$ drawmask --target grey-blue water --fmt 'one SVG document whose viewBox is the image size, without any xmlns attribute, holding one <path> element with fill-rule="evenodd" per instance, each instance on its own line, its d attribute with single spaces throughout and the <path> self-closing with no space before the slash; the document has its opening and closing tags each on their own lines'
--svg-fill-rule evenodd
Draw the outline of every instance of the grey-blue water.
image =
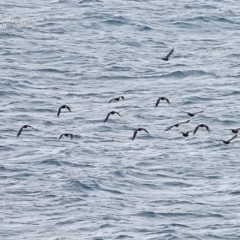
<svg viewBox="0 0 240 240">
<path fill-rule="evenodd" d="M 1 23 L 0 44 L 1 78 L 0 91 L 0 239 L 28 240 L 36 239 L 59 240 L 91 239 L 182 240 L 240 240 L 240 164 L 239 153 L 240 139 L 236 138 L 227 146 L 218 139 L 227 140 L 235 135 L 228 129 L 240 127 L 240 83 L 240 6 L 238 1 L 230 0 L 137 1 L 93 0 L 76 1 L 72 0 L 30 1 L 9 0 L 0 2 Z M 201 127 L 195 135 L 184 138 L 179 131 L 193 131 L 198 124 L 208 124 L 211 134 Z M 193 117 L 190 122 L 164 132 L 168 126 L 191 119 L 184 111 L 194 112 L 205 111 Z M 150 134 L 139 132 L 132 142 L 133 131 L 140 127 L 146 128 Z M 161 60 L 174 46 L 175 51 L 168 62 Z M 107 114 L 114 110 L 123 116 L 111 115 L 107 123 L 102 123 Z M 64 109 L 57 118 L 58 107 L 65 104 L 69 106 L 73 112 Z M 26 123 L 36 129 L 24 129 L 18 139 L 17 132 Z M 170 105 L 163 101 L 155 108 L 158 97 L 168 97 Z M 124 96 L 124 101 L 108 103 L 112 98 Z M 62 133 L 73 133 L 73 140 L 64 136 L 57 140 Z"/>
</svg>

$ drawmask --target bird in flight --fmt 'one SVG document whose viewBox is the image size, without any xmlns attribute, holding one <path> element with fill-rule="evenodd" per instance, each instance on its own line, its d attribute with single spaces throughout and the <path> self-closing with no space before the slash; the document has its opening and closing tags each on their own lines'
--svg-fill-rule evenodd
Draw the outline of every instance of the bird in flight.
<svg viewBox="0 0 240 240">
<path fill-rule="evenodd" d="M 230 130 L 233 132 L 231 133 L 236 133 L 234 134 L 238 133 L 238 132 L 240 129 L 240 128 L 236 128 L 238 129 L 227 129 Z"/>
<path fill-rule="evenodd" d="M 71 111 L 70 107 L 66 105 L 63 105 L 59 108 L 57 116 L 59 116 L 61 112 L 61 109 L 67 108 L 70 112 L 71 112 Z"/>
<path fill-rule="evenodd" d="M 22 126 L 18 132 L 17 137 L 17 138 L 21 135 L 23 128 L 28 128 L 29 127 L 35 130 L 32 126 L 28 125 L 23 125 L 25 126 Z"/>
<path fill-rule="evenodd" d="M 190 122 L 190 119 L 184 122 L 181 122 L 177 124 L 175 124 L 165 129 L 165 131 L 167 131 L 174 127 L 179 127 L 179 125 L 184 124 Z"/>
<path fill-rule="evenodd" d="M 139 128 L 135 130 L 133 135 L 132 140 L 134 140 L 136 136 L 138 131 L 142 131 L 142 130 L 149 134 L 149 132 L 144 128 Z"/>
<path fill-rule="evenodd" d="M 204 124 L 199 124 L 201 125 L 198 125 L 195 129 L 193 133 L 193 135 L 198 131 L 199 127 L 205 127 L 208 132 L 210 133 L 209 127 L 208 126 Z"/>
<path fill-rule="evenodd" d="M 124 100 L 124 96 L 119 96 L 119 97 L 111 99 L 109 102 L 110 103 L 113 101 L 117 101 Z"/>
<path fill-rule="evenodd" d="M 201 113 L 204 111 L 201 111 L 193 113 L 181 111 L 184 113 L 186 113 L 191 117 L 192 117 L 199 113 Z"/>
<path fill-rule="evenodd" d="M 233 139 L 237 138 L 237 134 L 235 135 L 230 139 L 226 141 L 224 140 L 218 140 L 221 141 L 225 144 L 230 144 L 230 143 Z"/>
<path fill-rule="evenodd" d="M 156 108 L 159 104 L 161 99 L 162 100 L 166 100 L 168 104 L 170 104 L 169 100 L 167 98 L 163 97 L 159 97 L 156 102 L 155 107 Z"/>
<path fill-rule="evenodd" d="M 162 60 L 167 61 L 168 61 L 170 56 L 171 56 L 174 51 L 174 47 L 166 56 L 162 58 Z"/>
<path fill-rule="evenodd" d="M 63 134 L 61 134 L 59 138 L 60 139 L 63 137 L 61 136 L 71 137 L 71 141 L 73 138 L 73 134 L 67 133 Z"/>
<path fill-rule="evenodd" d="M 193 131 L 188 131 L 186 132 L 180 132 L 184 137 L 188 137 L 190 132 L 191 132 Z"/>
<path fill-rule="evenodd" d="M 121 116 L 118 112 L 114 111 L 112 111 L 108 113 L 104 121 L 104 123 L 107 122 L 108 119 L 111 114 L 113 115 L 114 114 L 119 114 L 117 115 Z"/>
</svg>

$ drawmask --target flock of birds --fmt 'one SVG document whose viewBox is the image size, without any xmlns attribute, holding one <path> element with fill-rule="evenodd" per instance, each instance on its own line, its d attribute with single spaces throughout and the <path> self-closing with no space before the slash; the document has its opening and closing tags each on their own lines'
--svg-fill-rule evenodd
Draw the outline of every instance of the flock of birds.
<svg viewBox="0 0 240 240">
<path fill-rule="evenodd" d="M 180 132 L 184 137 L 188 137 L 191 132 L 193 132 L 193 135 L 195 135 L 199 129 L 200 128 L 204 128 L 210 133 L 211 130 L 209 128 L 206 124 L 199 124 L 199 125 L 195 127 L 194 131 L 192 131 Z M 237 133 L 239 132 L 240 128 L 236 128 L 238 129 L 228 129 L 231 130 L 235 134 L 231 139 L 227 140 L 218 140 L 221 141 L 225 144 L 230 144 L 230 142 L 236 138 L 237 138 Z M 180 125 L 185 124 L 190 122 L 190 118 L 189 120 L 175 124 L 166 128 L 165 131 L 168 131 L 175 127 L 179 127 Z M 156 102 L 155 107 L 156 109 L 160 103 L 160 101 L 166 101 L 170 106 L 170 102 L 168 98 L 164 97 L 159 97 Z M 132 139 L 133 141 L 136 137 L 138 132 L 143 131 L 144 131 L 148 134 L 150 133 L 144 128 L 139 128 L 134 131 Z M 107 115 L 103 122 L 106 123 L 111 115 L 118 114 L 116 115 L 121 116 L 119 112 L 115 111 L 110 111 Z M 70 112 L 71 112 L 71 108 L 70 107 L 66 105 L 62 105 L 58 110 L 57 115 L 59 117 L 61 113 L 62 109 L 66 109 Z M 35 129 L 31 126 L 29 125 L 25 125 L 20 128 L 20 129 L 17 134 L 17 139 L 21 134 L 24 128 L 30 128 Z M 174 47 L 166 56 L 161 59 L 168 62 L 170 56 L 174 53 Z M 111 103 L 114 101 L 117 101 L 124 100 L 124 96 L 120 96 L 112 99 L 108 102 Z M 65 133 L 60 135 L 59 140 L 64 136 L 73 139 L 73 134 L 69 133 Z M 204 111 L 200 111 L 192 113 L 188 112 L 183 112 L 187 114 L 189 115 L 187 116 L 193 117 L 197 114 L 201 113 Z"/>
</svg>

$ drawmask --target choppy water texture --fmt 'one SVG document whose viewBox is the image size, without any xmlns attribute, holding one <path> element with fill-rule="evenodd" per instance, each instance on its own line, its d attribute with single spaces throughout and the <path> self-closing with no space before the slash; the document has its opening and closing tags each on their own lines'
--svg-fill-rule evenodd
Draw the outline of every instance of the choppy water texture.
<svg viewBox="0 0 240 240">
<path fill-rule="evenodd" d="M 84 0 L 80 2 L 71 0 L 37 1 L 27 1 L 10 0 L 1 2 L 1 45 L 0 131 L 0 148 L 1 152 L 0 171 L 0 216 L 1 220 L 0 239 L 44 239 L 55 240 L 88 239 L 97 240 L 104 239 L 185 240 L 240 239 L 240 179 L 239 138 L 234 139 L 230 145 L 225 145 L 216 139 L 229 139 L 234 135 L 227 129 L 240 127 L 240 116 L 239 105 L 240 91 L 239 87 L 240 67 L 239 63 L 240 5 L 233 1 L 189 1 L 146 1 Z M 190 118 L 183 111 L 201 111 L 205 112 L 192 118 L 191 122 L 166 132 L 164 128 Z M 213 132 L 200 129 L 196 135 L 185 138 L 181 136 L 180 131 L 192 130 L 200 123 L 207 124 Z M 134 130 L 139 127 L 145 127 L 151 135 L 139 131 L 135 141 L 131 140 Z M 175 52 L 167 63 L 160 59 L 174 47 Z M 72 113 L 65 110 L 57 117 L 58 108 L 64 104 L 70 105 Z M 171 103 L 162 102 L 155 108 L 155 102 L 159 96 L 167 97 Z M 74 133 L 73 141 L 65 137 L 58 141 L 60 134 L 67 132 Z M 24 129 L 20 137 L 16 137 L 18 131 L 26 123 L 37 129 Z M 113 114 L 105 124 L 104 119 L 111 110 L 118 111 L 122 117 Z M 19 21 L 20 25 L 5 27 L 3 21 Z M 108 104 L 109 100 L 122 95 L 126 98 L 122 101 Z M 33 21 L 28 26 L 21 21 Z"/>
</svg>

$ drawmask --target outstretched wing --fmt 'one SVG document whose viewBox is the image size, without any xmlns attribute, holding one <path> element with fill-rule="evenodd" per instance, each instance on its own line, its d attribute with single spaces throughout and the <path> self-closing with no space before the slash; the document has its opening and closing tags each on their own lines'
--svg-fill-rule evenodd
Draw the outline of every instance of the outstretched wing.
<svg viewBox="0 0 240 240">
<path fill-rule="evenodd" d="M 116 113 L 120 116 L 121 116 L 118 112 L 114 112 Z"/>
<path fill-rule="evenodd" d="M 61 112 L 61 106 L 58 111 L 57 117 L 58 116 L 59 116 Z"/>
<path fill-rule="evenodd" d="M 110 115 L 110 113 L 108 113 L 104 121 L 104 123 L 107 122 L 108 119 Z"/>
<path fill-rule="evenodd" d="M 160 99 L 159 97 L 155 105 L 155 109 L 157 107 L 160 101 Z"/>
<path fill-rule="evenodd" d="M 167 131 L 174 127 L 176 125 L 173 125 L 169 127 L 164 130 Z"/>
<path fill-rule="evenodd" d="M 149 134 L 149 132 L 144 128 L 141 129 L 143 130 L 147 133 Z"/>
<path fill-rule="evenodd" d="M 179 125 L 182 124 L 190 122 L 190 119 L 184 122 L 180 122 Z"/>
<path fill-rule="evenodd" d="M 61 134 L 59 138 L 60 140 L 64 134 Z"/>
<path fill-rule="evenodd" d="M 18 132 L 17 137 L 18 138 L 19 137 L 23 129 L 23 128 L 22 126 Z"/>
<path fill-rule="evenodd" d="M 70 134 L 71 138 L 72 141 L 73 138 L 73 134 Z"/>
<path fill-rule="evenodd" d="M 135 130 L 133 136 L 132 140 L 134 140 L 137 134 L 138 130 Z"/>
<path fill-rule="evenodd" d="M 229 141 L 231 141 L 236 138 L 237 138 L 237 134 L 233 136 Z"/>
<path fill-rule="evenodd" d="M 66 106 L 66 107 L 71 113 L 71 110 L 69 106 Z"/>
<path fill-rule="evenodd" d="M 193 114 L 201 113 L 205 111 L 198 111 L 200 112 L 196 112 Z"/>
<path fill-rule="evenodd" d="M 195 134 L 198 130 L 199 128 L 199 124 L 195 129 L 193 133 L 194 136 Z"/>
<path fill-rule="evenodd" d="M 169 99 L 165 98 L 168 104 L 170 105 L 170 103 Z"/>
<path fill-rule="evenodd" d="M 110 100 L 109 103 L 110 103 L 114 100 L 116 100 L 114 98 Z"/>
<path fill-rule="evenodd" d="M 174 51 L 174 47 L 168 54 L 166 57 L 167 58 L 169 58 L 172 54 Z"/>
<path fill-rule="evenodd" d="M 206 124 L 205 127 L 210 134 L 210 130 L 208 126 Z"/>
</svg>

